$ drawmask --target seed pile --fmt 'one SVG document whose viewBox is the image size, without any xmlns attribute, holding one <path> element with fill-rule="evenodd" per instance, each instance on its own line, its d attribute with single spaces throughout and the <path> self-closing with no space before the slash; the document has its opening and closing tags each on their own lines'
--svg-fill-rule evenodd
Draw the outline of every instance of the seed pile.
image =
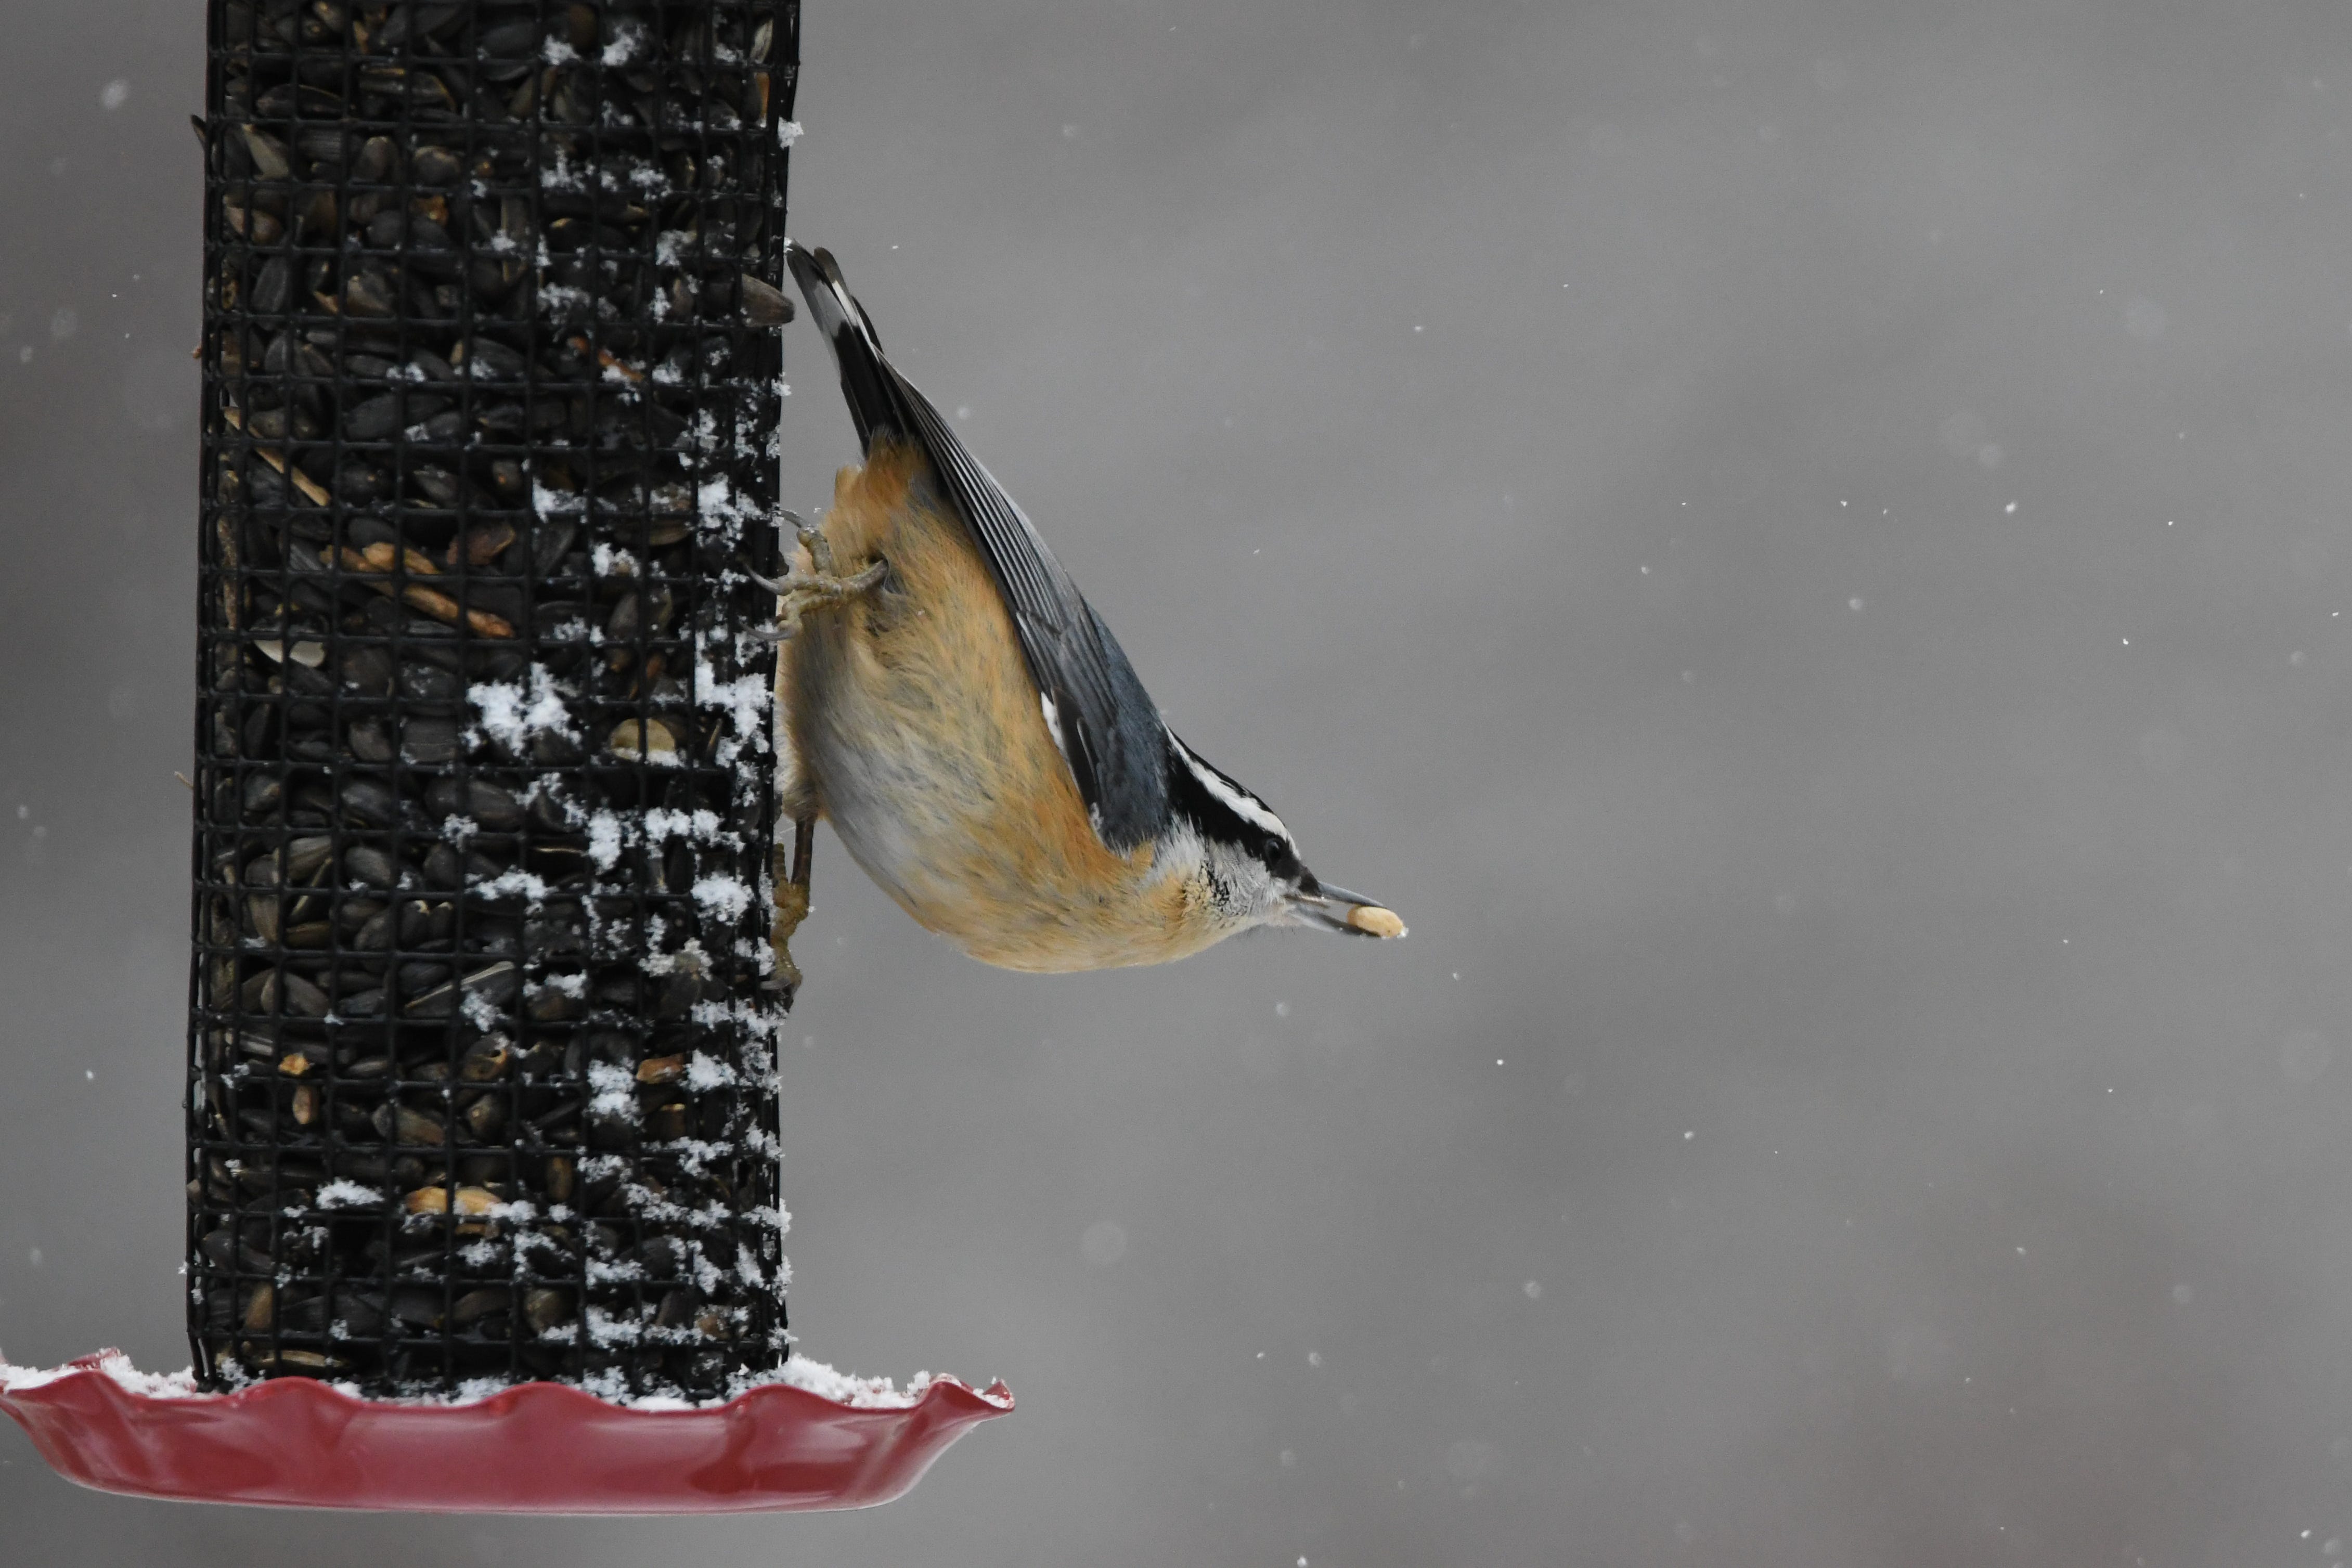
<svg viewBox="0 0 2352 1568">
<path fill-rule="evenodd" d="M 797 7 L 782 0 L 352 5 L 335 0 L 211 0 L 206 206 L 205 397 L 190 1159 L 191 1330 L 200 1372 L 215 1387 L 284 1373 L 331 1376 L 387 1395 L 555 1376 L 603 1392 L 713 1396 L 784 1358 L 773 1040 L 782 1006 L 765 936 L 773 786 L 765 596 L 744 572 L 775 568 L 774 465 L 785 122 L 795 73 Z"/>
</svg>

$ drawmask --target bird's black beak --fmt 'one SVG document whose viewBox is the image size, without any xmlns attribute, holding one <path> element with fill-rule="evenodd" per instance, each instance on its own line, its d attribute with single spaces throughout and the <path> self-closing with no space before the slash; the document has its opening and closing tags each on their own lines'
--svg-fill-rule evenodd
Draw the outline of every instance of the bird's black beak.
<svg viewBox="0 0 2352 1568">
<path fill-rule="evenodd" d="M 1291 895 L 1288 907 L 1294 923 L 1318 928 L 1379 938 L 1396 938 L 1407 936 L 1407 927 L 1394 912 L 1364 896 L 1328 883 L 1319 883 L 1312 893 L 1302 889 Z"/>
</svg>

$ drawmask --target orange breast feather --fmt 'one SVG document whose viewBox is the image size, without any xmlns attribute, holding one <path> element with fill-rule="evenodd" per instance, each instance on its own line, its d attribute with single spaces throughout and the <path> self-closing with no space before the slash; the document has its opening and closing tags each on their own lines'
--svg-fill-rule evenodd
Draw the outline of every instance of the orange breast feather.
<svg viewBox="0 0 2352 1568">
<path fill-rule="evenodd" d="M 1055 971 L 1167 961 L 1202 948 L 1219 936 L 1196 865 L 1156 865 L 1150 847 L 1118 857 L 1102 844 L 1047 726 L 1000 591 L 961 519 L 942 511 L 925 459 L 910 448 L 883 448 L 861 469 L 842 469 L 824 530 L 844 575 L 879 557 L 891 567 L 881 589 L 837 608 L 813 612 L 785 649 L 793 738 L 821 808 L 855 858 L 912 916 L 984 961 L 1021 969 Z"/>
</svg>

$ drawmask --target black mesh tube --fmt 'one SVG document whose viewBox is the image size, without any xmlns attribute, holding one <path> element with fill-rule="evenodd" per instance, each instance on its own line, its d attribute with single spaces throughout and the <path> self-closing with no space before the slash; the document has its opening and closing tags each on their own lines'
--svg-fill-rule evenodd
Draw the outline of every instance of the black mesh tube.
<svg viewBox="0 0 2352 1568">
<path fill-rule="evenodd" d="M 793 0 L 418 4 L 209 0 L 199 654 L 189 1136 L 189 1319 L 199 1374 L 215 1387 L 287 1373 L 332 1377 L 387 1396 L 552 1376 L 602 1391 L 715 1396 L 786 1355 L 774 1128 L 777 994 L 766 936 L 772 806 L 771 600 L 743 572 L 773 570 L 783 191 L 799 11 Z"/>
</svg>

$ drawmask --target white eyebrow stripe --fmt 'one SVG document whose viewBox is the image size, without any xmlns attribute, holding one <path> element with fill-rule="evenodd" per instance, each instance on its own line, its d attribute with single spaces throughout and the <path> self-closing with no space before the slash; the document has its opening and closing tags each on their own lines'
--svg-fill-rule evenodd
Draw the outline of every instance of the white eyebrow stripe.
<svg viewBox="0 0 2352 1568">
<path fill-rule="evenodd" d="M 1273 811 L 1253 797 L 1238 791 L 1216 772 L 1205 765 L 1180 742 L 1179 748 L 1193 776 L 1209 793 L 1245 821 L 1277 836 L 1286 843 L 1295 843 L 1286 827 Z"/>
</svg>

